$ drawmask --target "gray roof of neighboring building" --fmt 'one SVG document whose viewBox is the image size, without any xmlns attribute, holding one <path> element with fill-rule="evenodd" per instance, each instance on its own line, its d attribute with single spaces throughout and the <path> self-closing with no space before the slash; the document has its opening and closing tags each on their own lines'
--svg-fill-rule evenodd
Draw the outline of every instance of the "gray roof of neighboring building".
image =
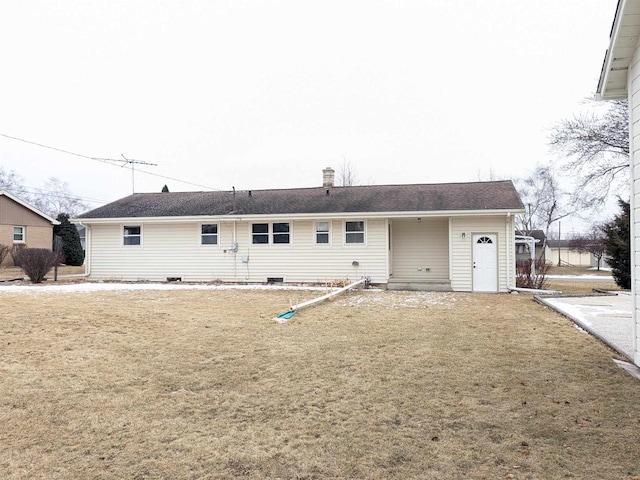
<svg viewBox="0 0 640 480">
<path fill-rule="evenodd" d="M 393 185 L 307 188 L 241 191 L 236 192 L 235 197 L 231 191 L 162 193 L 136 193 L 80 215 L 79 219 L 172 217 L 181 216 L 223 216 L 231 214 L 254 215 L 395 212 L 409 212 L 503 210 L 511 211 L 524 210 L 521 200 L 511 181 L 465 183 Z"/>
<path fill-rule="evenodd" d="M 551 248 L 570 248 L 570 240 L 566 240 L 548 239 L 547 241 L 547 245 Z"/>
</svg>

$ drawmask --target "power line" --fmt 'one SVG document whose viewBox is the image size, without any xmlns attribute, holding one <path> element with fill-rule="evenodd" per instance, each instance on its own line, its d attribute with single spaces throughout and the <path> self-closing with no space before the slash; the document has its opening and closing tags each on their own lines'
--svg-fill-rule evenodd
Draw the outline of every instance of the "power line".
<svg viewBox="0 0 640 480">
<path fill-rule="evenodd" d="M 16 137 L 2 133 L 0 133 L 0 136 L 10 139 L 52 150 L 74 156 L 96 161 L 121 168 L 124 167 L 133 169 L 133 163 L 131 167 L 127 167 L 127 163 L 130 163 L 128 159 L 114 159 L 88 156 L 86 155 L 58 148 L 32 141 Z M 220 189 L 215 188 L 187 181 L 172 177 L 162 175 L 143 170 L 136 170 L 137 172 L 173 181 L 210 190 L 220 191 Z M 156 165 L 147 162 L 135 161 L 137 163 L 142 163 L 152 165 Z M 119 165 L 123 163 L 124 161 L 124 165 Z"/>
<path fill-rule="evenodd" d="M 95 198 L 78 196 L 73 194 L 61 194 L 60 192 L 36 187 L 31 187 L 25 186 L 23 190 L 30 193 L 41 194 L 46 194 L 56 196 L 59 198 L 74 199 L 78 199 L 91 203 L 105 204 L 110 202 L 109 201 Z"/>
</svg>

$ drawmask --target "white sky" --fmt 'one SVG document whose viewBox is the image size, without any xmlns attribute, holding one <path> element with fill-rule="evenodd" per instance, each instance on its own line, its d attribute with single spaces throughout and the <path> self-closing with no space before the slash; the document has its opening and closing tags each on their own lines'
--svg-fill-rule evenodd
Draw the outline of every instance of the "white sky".
<svg viewBox="0 0 640 480">
<path fill-rule="evenodd" d="M 526 176 L 538 162 L 552 159 L 547 146 L 548 129 L 579 110 L 584 99 L 595 92 L 617 0 L 435 0 L 404 1 L 353 0 L 194 1 L 68 0 L 4 0 L 0 17 L 0 133 L 94 157 L 135 159 L 158 164 L 136 168 L 222 190 L 321 186 L 323 168 L 349 162 L 363 184 L 455 182 L 488 179 L 490 172 L 502 178 Z M 52 175 L 68 182 L 75 195 L 105 203 L 132 193 L 131 171 L 0 137 L 0 165 L 21 175 L 29 187 L 39 187 Z M 204 189 L 136 172 L 135 191 L 159 191 L 166 182 L 171 191 Z"/>
</svg>

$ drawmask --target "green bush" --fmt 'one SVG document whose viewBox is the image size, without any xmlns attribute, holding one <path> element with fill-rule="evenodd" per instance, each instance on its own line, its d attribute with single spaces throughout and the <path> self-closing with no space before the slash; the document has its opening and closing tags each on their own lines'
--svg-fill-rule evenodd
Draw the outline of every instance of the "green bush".
<svg viewBox="0 0 640 480">
<path fill-rule="evenodd" d="M 612 275 L 617 285 L 624 289 L 631 289 L 631 254 L 630 231 L 630 203 L 620 199 L 618 201 L 621 212 L 602 227 L 604 233 L 606 237 L 605 244 L 605 252 L 608 262 L 612 269 Z"/>
<path fill-rule="evenodd" d="M 60 238 L 62 242 L 62 253 L 64 257 L 63 261 L 66 265 L 75 266 L 81 266 L 84 261 L 84 254 L 77 228 L 69 220 L 69 216 L 66 214 L 59 214 L 56 220 L 60 221 L 60 225 L 54 226 L 54 235 Z"/>
</svg>

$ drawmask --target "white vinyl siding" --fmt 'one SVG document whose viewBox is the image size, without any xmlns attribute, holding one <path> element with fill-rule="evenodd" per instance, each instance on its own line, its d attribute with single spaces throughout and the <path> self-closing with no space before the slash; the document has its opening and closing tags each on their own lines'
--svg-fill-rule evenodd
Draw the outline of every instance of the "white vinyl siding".
<svg viewBox="0 0 640 480">
<path fill-rule="evenodd" d="M 631 212 L 632 223 L 631 227 L 633 259 L 632 280 L 632 288 L 635 297 L 634 302 L 634 362 L 640 366 L 640 48 L 636 47 L 635 53 L 629 68 L 628 80 L 630 123 L 630 155 L 632 185 Z"/>
<path fill-rule="evenodd" d="M 289 225 L 290 244 L 253 244 L 253 225 L 260 222 L 242 221 L 216 221 L 197 223 L 143 223 L 140 230 L 144 241 L 136 248 L 123 247 L 123 225 L 90 225 L 90 245 L 88 255 L 92 279 L 141 280 L 163 281 L 170 277 L 178 277 L 185 281 L 266 282 L 268 278 L 279 277 L 290 283 L 325 283 L 336 280 L 357 280 L 365 276 L 371 277 L 372 282 L 383 284 L 388 281 L 389 264 L 393 263 L 394 279 L 404 276 L 410 281 L 450 281 L 453 291 L 472 291 L 472 234 L 477 233 L 497 234 L 499 269 L 499 291 L 505 291 L 514 281 L 515 248 L 512 216 L 469 217 L 422 219 L 421 223 L 398 219 L 392 220 L 392 250 L 388 250 L 388 219 L 365 219 L 365 244 L 348 244 L 344 243 L 346 222 L 342 219 L 328 221 L 332 240 L 329 244 L 316 244 L 317 220 L 293 220 L 286 222 L 261 222 L 267 224 L 285 223 Z M 219 248 L 203 248 L 196 239 L 203 223 L 217 223 Z"/>
<path fill-rule="evenodd" d="M 451 266 L 451 286 L 454 291 L 472 291 L 472 240 L 473 234 L 496 234 L 498 238 L 498 290 L 502 292 L 508 291 L 508 277 L 511 284 L 515 283 L 515 234 L 513 224 L 513 217 L 500 216 L 492 217 L 473 217 L 453 217 L 450 224 Z"/>
<path fill-rule="evenodd" d="M 289 221 L 291 245 L 253 245 L 252 240 L 252 224 L 257 222 L 219 222 L 218 237 L 220 248 L 215 249 L 203 248 L 193 240 L 194 231 L 198 232 L 199 224 L 181 223 L 162 224 L 148 223 L 142 225 L 144 241 L 140 248 L 122 248 L 122 225 L 91 225 L 91 246 L 89 250 L 92 279 L 107 279 L 164 281 L 168 277 L 179 277 L 186 281 L 265 282 L 270 277 L 282 277 L 286 283 L 325 283 L 336 279 L 357 280 L 366 275 L 376 283 L 387 283 L 386 220 L 367 220 L 367 244 L 354 249 L 352 245 L 345 246 L 342 242 L 334 242 L 319 249 L 314 241 L 316 230 L 315 221 L 307 220 Z M 343 235 L 344 220 L 331 220 L 330 231 Z M 235 240 L 238 244 L 238 250 L 234 253 L 231 247 Z M 297 240 L 293 244 L 293 234 Z M 248 262 L 242 262 L 244 256 Z"/>
<path fill-rule="evenodd" d="M 416 218 L 404 220 L 393 220 L 392 227 L 393 277 L 394 281 L 411 282 L 449 282 L 449 240 L 448 227 L 449 223 L 447 218 L 423 219 L 418 222 Z"/>
</svg>

